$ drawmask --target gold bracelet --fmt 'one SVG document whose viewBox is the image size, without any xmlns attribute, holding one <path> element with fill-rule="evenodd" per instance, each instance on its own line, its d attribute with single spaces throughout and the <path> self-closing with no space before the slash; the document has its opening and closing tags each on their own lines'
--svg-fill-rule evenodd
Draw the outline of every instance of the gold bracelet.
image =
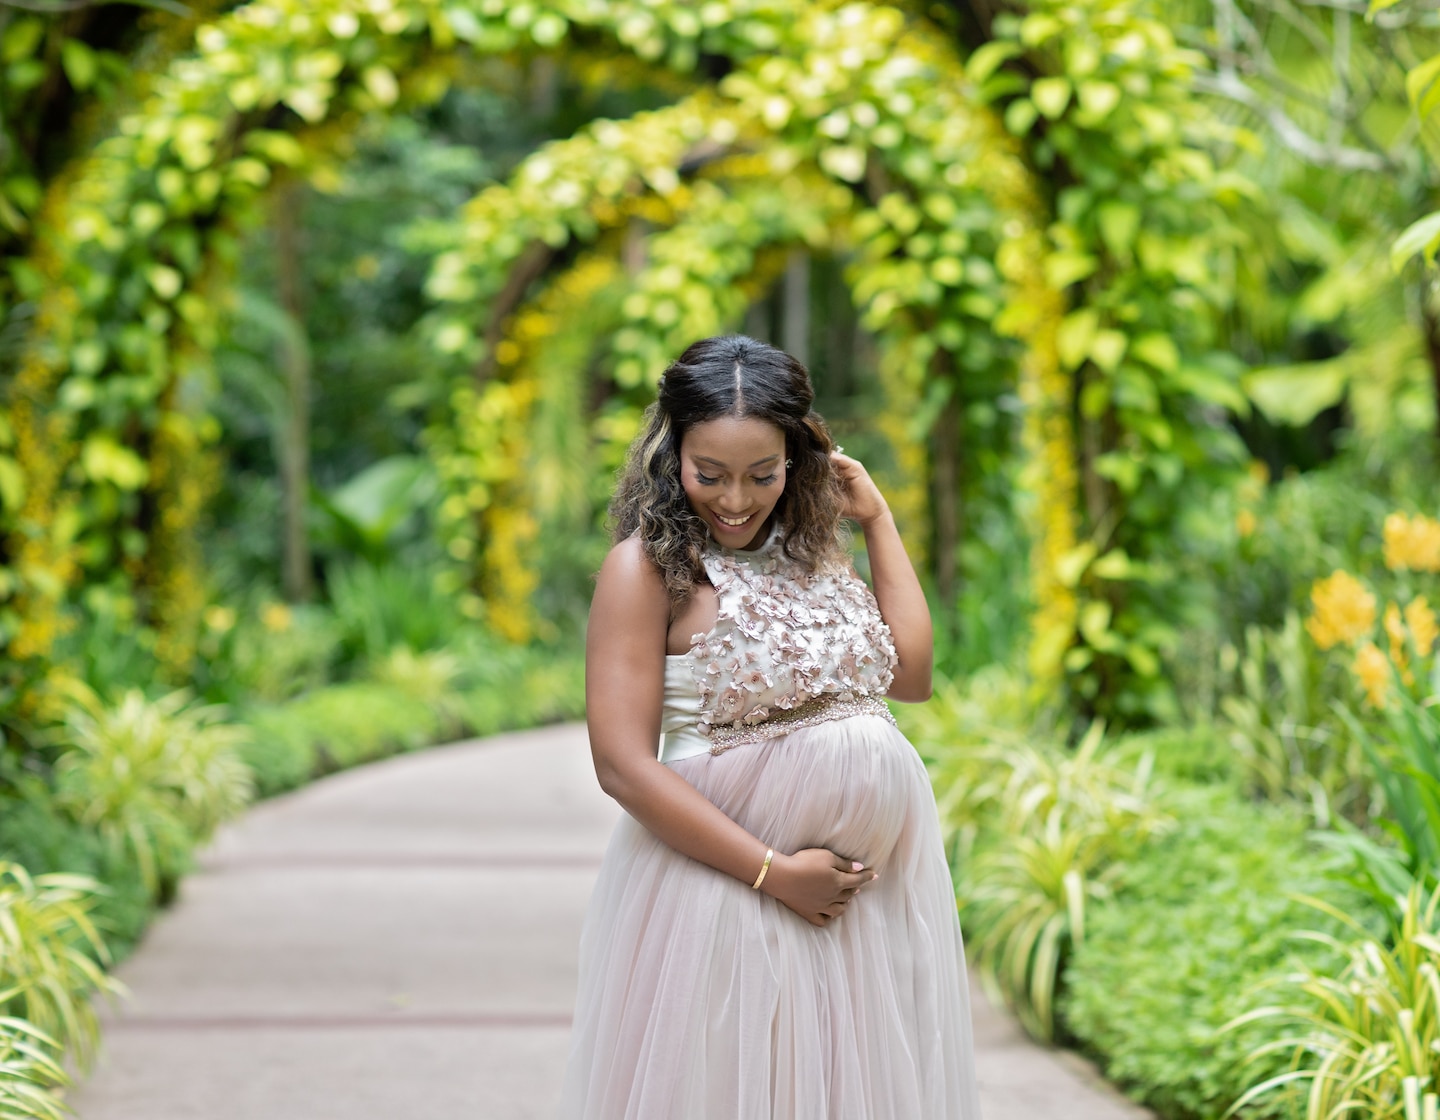
<svg viewBox="0 0 1440 1120">
<path fill-rule="evenodd" d="M 768 849 L 761 869 L 756 879 L 752 885 L 752 889 L 759 889 L 770 868 L 774 853 L 774 848 Z"/>
</svg>

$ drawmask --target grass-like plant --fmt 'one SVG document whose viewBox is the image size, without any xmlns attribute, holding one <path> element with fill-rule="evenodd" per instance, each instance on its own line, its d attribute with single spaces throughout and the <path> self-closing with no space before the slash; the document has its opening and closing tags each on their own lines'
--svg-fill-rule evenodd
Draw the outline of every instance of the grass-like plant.
<svg viewBox="0 0 1440 1120">
<path fill-rule="evenodd" d="M 0 1120 L 60 1120 L 68 1114 L 57 1092 L 69 1083 L 69 1079 L 57 1058 L 58 1042 L 23 1019 L 0 1016 Z"/>
<path fill-rule="evenodd" d="M 1219 701 L 1226 737 L 1236 754 L 1244 780 L 1251 791 L 1271 801 L 1293 800 L 1305 806 L 1319 827 L 1328 827 L 1337 816 L 1360 822 L 1367 818 L 1373 798 L 1373 780 L 1361 746 L 1351 727 L 1337 716 L 1331 705 L 1335 683 L 1325 659 L 1306 634 L 1297 613 L 1291 611 L 1277 631 L 1248 626 L 1243 647 L 1236 659 L 1234 690 Z"/>
<path fill-rule="evenodd" d="M 99 1035 L 91 994 L 119 992 L 119 985 L 101 967 L 109 960 L 106 944 L 89 916 L 99 887 L 92 879 L 76 875 L 56 874 L 32 876 L 17 863 L 0 863 L 0 1012 L 24 1019 L 36 1030 L 56 1040 L 56 1045 L 69 1048 L 82 1066 L 93 1053 Z"/>
<path fill-rule="evenodd" d="M 1015 1010 L 1030 1033 L 1047 1040 L 1055 1035 L 1054 1005 L 1063 963 L 1070 946 L 1084 941 L 1087 907 L 1109 895 L 1133 847 L 1170 823 L 1149 797 L 1150 757 L 1144 755 L 1134 768 L 1117 765 L 1102 755 L 1103 725 L 1096 723 L 1074 751 L 1022 743 L 995 743 L 958 749 L 936 766 L 936 785 L 943 816 L 953 838 L 958 893 L 972 952 L 981 974 Z"/>
<path fill-rule="evenodd" d="M 56 736 L 64 748 L 55 766 L 56 800 L 77 822 L 93 828 L 114 847 L 133 858 L 151 892 L 164 893 L 184 869 L 194 845 L 208 838 L 216 826 L 246 805 L 253 793 L 253 777 L 237 751 L 245 731 L 224 721 L 224 709 L 194 703 L 188 693 L 179 690 L 152 702 L 138 691 L 128 691 L 111 707 L 83 685 L 74 685 Z"/>
<path fill-rule="evenodd" d="M 1290 1028 L 1283 1036 L 1256 1048 L 1249 1057 L 1256 1062 L 1273 1053 L 1292 1053 L 1292 1069 L 1256 1084 L 1237 1100 L 1226 1115 L 1235 1115 L 1256 1099 L 1279 1090 L 1289 1094 L 1304 1120 L 1334 1120 L 1347 1116 L 1371 1120 L 1433 1120 L 1440 1105 L 1440 889 L 1428 891 L 1416 882 L 1399 903 L 1399 915 L 1389 939 L 1379 939 L 1339 908 L 1315 899 L 1311 903 L 1350 930 L 1354 938 L 1347 942 L 1314 930 L 1299 935 L 1334 948 L 1346 963 L 1337 974 L 1305 970 L 1292 976 L 1294 998 L 1284 1003 L 1269 1004 L 1231 1021 L 1230 1029 L 1261 1020 L 1277 1020 Z"/>
<path fill-rule="evenodd" d="M 1385 734 L 1374 733 L 1344 706 L 1336 707 L 1364 749 L 1387 810 L 1379 824 L 1394 841 L 1394 846 L 1381 845 L 1353 828 L 1340 831 L 1329 839 L 1334 846 L 1347 849 L 1354 861 L 1353 883 L 1383 902 L 1408 889 L 1412 883 L 1435 886 L 1440 868 L 1440 694 L 1420 702 L 1404 686 L 1391 689 L 1384 711 Z"/>
</svg>

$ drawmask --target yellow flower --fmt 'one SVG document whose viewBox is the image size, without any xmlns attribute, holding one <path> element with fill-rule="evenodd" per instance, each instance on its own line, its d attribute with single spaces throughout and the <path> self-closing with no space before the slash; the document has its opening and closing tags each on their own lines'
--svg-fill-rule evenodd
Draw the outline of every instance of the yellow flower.
<svg viewBox="0 0 1440 1120">
<path fill-rule="evenodd" d="M 1242 508 L 1236 515 L 1236 527 L 1240 538 L 1246 538 L 1253 534 L 1257 526 L 1257 519 L 1252 510 Z"/>
<path fill-rule="evenodd" d="M 1440 521 L 1420 515 L 1409 517 L 1400 513 L 1391 513 L 1384 522 L 1384 550 L 1386 566 L 1392 570 L 1409 570 L 1433 572 L 1440 572 Z"/>
<path fill-rule="evenodd" d="M 289 629 L 293 621 L 291 609 L 286 605 L 278 602 L 272 602 L 266 604 L 261 611 L 261 620 L 266 629 L 276 633 L 283 632 Z"/>
<path fill-rule="evenodd" d="M 1430 608 L 1426 597 L 1419 596 L 1406 606 L 1404 613 L 1405 621 L 1420 656 L 1428 656 L 1434 648 L 1437 638 L 1440 638 L 1440 626 L 1437 622 L 1435 612 Z"/>
<path fill-rule="evenodd" d="M 1366 642 L 1359 648 L 1353 666 L 1353 670 L 1366 692 L 1369 703 L 1378 708 L 1385 708 L 1388 689 L 1391 679 L 1391 666 L 1389 661 L 1373 642 Z"/>
<path fill-rule="evenodd" d="M 1406 628 L 1399 607 L 1393 601 L 1388 603 L 1383 618 L 1383 625 L 1388 638 L 1390 661 L 1401 671 L 1403 680 L 1407 685 L 1413 684 L 1414 678 L 1408 667 L 1409 663 Z"/>
<path fill-rule="evenodd" d="M 1376 602 L 1374 597 L 1359 581 L 1343 570 L 1337 570 L 1330 576 L 1315 583 L 1311 593 L 1314 610 L 1305 627 L 1320 648 L 1327 650 L 1338 644 L 1352 642 L 1370 633 L 1376 619 Z"/>
<path fill-rule="evenodd" d="M 236 613 L 233 608 L 220 605 L 212 605 L 205 610 L 203 617 L 205 623 L 208 628 L 218 633 L 228 632 L 236 623 Z"/>
</svg>

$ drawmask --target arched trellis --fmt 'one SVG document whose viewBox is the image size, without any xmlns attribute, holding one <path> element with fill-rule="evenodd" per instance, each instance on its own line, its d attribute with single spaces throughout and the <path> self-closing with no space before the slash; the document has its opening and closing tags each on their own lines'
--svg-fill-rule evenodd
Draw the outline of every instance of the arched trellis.
<svg viewBox="0 0 1440 1120">
<path fill-rule="evenodd" d="M 864 182 L 877 201 L 845 223 L 858 259 L 855 293 L 881 343 L 887 376 L 902 391 L 915 391 L 948 321 L 984 329 L 1003 303 L 998 283 L 966 266 L 969 259 L 1010 259 L 1011 306 L 1041 309 L 1007 324 L 1030 344 L 1029 378 L 1042 387 L 1047 340 L 1054 330 L 1043 279 L 1019 262 L 1038 236 L 1021 161 L 988 112 L 970 103 L 957 60 L 939 37 L 886 6 L 743 2 L 657 7 L 639 3 L 457 4 L 356 0 L 317 4 L 273 0 L 240 8 L 198 31 L 196 57 L 178 61 L 137 114 L 50 195 L 36 263 L 48 284 L 14 394 L 15 448 L 28 488 L 7 529 L 15 573 L 8 652 L 19 660 L 43 655 L 53 631 L 56 604 L 87 568 L 113 561 L 124 528 L 143 527 L 151 543 L 128 567 L 150 594 L 152 616 L 175 643 L 168 659 L 183 664 L 185 621 L 198 604 L 189 536 L 200 491 L 192 465 L 203 441 L 177 394 L 202 365 L 219 323 L 206 289 L 220 280 L 236 240 L 227 220 L 251 207 L 275 174 L 300 165 L 366 112 L 425 103 L 443 93 L 450 52 L 549 49 L 575 24 L 646 60 L 686 72 L 699 51 L 729 55 L 737 67 L 715 93 L 671 113 L 669 131 L 627 121 L 595 126 L 574 148 L 590 160 L 574 190 L 554 172 L 568 141 L 530 158 L 508 188 L 485 193 L 466 213 L 470 241 L 437 264 L 431 291 L 452 309 L 436 318 L 439 349 L 486 360 L 474 332 L 531 245 L 597 237 L 648 199 L 677 210 L 678 194 L 703 195 L 676 176 L 681 159 L 703 140 L 730 153 L 765 155 L 772 178 L 806 170 L 841 188 Z M 728 300 L 754 278 L 742 267 L 706 308 L 681 308 L 672 333 L 619 331 L 613 368 L 621 384 L 645 381 L 706 314 L 725 326 Z M 483 401 L 461 398 L 452 465 L 466 509 L 490 506 L 464 434 L 468 411 L 487 416 Z M 625 314 L 652 325 L 660 319 L 645 294 L 668 287 L 658 252 L 652 268 L 631 278 Z M 706 180 L 723 202 L 743 199 L 741 168 Z M 303 142 L 274 124 L 281 105 L 308 123 Z M 794 227 L 761 230 L 751 249 L 805 236 Z M 500 376 L 481 390 L 524 398 L 516 380 Z M 542 213 L 506 212 L 528 187 Z M 990 222 L 956 221 L 986 199 Z"/>
</svg>

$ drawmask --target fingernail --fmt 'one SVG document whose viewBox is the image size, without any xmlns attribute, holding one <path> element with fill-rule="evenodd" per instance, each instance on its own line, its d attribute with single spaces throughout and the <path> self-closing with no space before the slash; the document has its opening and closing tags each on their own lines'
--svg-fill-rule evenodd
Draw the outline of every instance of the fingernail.
<svg viewBox="0 0 1440 1120">
<path fill-rule="evenodd" d="M 878 879 L 878 872 L 872 874 L 872 881 Z"/>
<path fill-rule="evenodd" d="M 852 870 L 857 872 L 863 870 L 864 864 L 858 861 L 852 861 Z"/>
</svg>

